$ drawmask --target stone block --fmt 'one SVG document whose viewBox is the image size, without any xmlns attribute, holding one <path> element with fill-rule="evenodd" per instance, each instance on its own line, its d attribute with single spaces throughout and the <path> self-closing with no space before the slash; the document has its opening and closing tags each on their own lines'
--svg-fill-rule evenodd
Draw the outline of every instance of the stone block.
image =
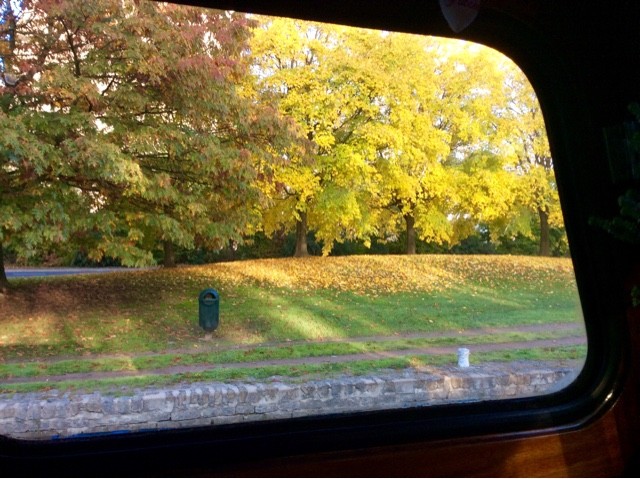
<svg viewBox="0 0 640 479">
<path fill-rule="evenodd" d="M 513 397 L 517 395 L 525 395 L 523 394 L 519 393 L 519 389 L 517 385 L 515 384 L 510 384 L 510 385 L 506 387 L 501 390 L 501 394 L 497 397 L 504 396 L 509 397 Z"/>
<path fill-rule="evenodd" d="M 93 412 L 100 413 L 102 412 L 102 404 L 100 396 L 96 395 L 90 395 L 88 396 L 84 396 L 81 401 L 80 406 L 81 411 Z"/>
<path fill-rule="evenodd" d="M 310 398 L 314 398 L 317 394 L 318 393 L 318 389 L 317 384 L 313 383 L 308 383 L 300 386 L 300 392 L 301 398 L 302 400 Z"/>
<path fill-rule="evenodd" d="M 268 413 L 273 413 L 279 411 L 280 411 L 279 405 L 276 403 L 260 403 L 262 404 L 257 404 L 254 409 L 255 413 L 259 414 Z M 290 412 L 286 411 L 283 411 L 284 414 L 290 414 Z"/>
<path fill-rule="evenodd" d="M 373 396 L 377 396 L 381 393 L 382 389 L 381 385 L 378 384 L 375 380 L 368 378 L 364 378 L 356 385 L 356 389 L 362 396 L 366 396 L 370 397 Z"/>
<path fill-rule="evenodd" d="M 106 396 L 108 397 L 103 397 L 100 399 L 101 411 L 105 414 L 107 414 L 112 415 L 116 413 L 115 401 L 114 398 L 110 397 Z"/>
<path fill-rule="evenodd" d="M 75 417 L 66 421 L 66 429 L 69 430 L 69 429 L 88 428 L 91 426 L 95 426 L 97 423 L 96 419 L 100 419 L 102 418 L 90 419 L 83 417 Z"/>
<path fill-rule="evenodd" d="M 197 404 L 202 407 L 208 405 L 209 399 L 209 395 L 210 393 L 209 388 L 197 388 L 194 395 L 196 399 Z M 193 403 L 193 397 L 192 395 L 192 405 Z"/>
<path fill-rule="evenodd" d="M 410 378 L 402 378 L 394 381 L 394 388 L 396 394 L 414 394 L 415 390 L 415 383 L 414 379 Z"/>
<path fill-rule="evenodd" d="M 300 389 L 298 385 L 293 385 L 281 384 L 279 388 L 279 395 L 282 401 L 298 401 L 302 398 L 302 394 Z"/>
<path fill-rule="evenodd" d="M 81 401 L 77 401 L 73 399 L 69 399 L 65 398 L 57 403 L 56 410 L 56 417 L 61 418 L 70 417 L 75 416 L 81 413 Z"/>
<path fill-rule="evenodd" d="M 171 412 L 173 409 L 173 402 L 167 398 L 167 394 L 163 392 L 153 392 L 142 395 L 143 407 L 143 411 L 151 412 L 152 411 L 167 411 Z"/>
<path fill-rule="evenodd" d="M 171 418 L 171 412 L 170 410 L 167 410 L 163 411 L 156 411 L 148 413 L 147 413 L 150 422 L 154 422 L 169 421 Z"/>
<path fill-rule="evenodd" d="M 190 405 L 191 391 L 188 389 L 181 389 L 172 391 L 170 396 L 173 401 L 174 408 L 180 410 L 185 409 Z"/>
<path fill-rule="evenodd" d="M 30 428 L 28 423 L 24 421 L 11 421 L 13 422 L 8 422 L 3 425 L 3 433 L 9 436 L 13 436 L 18 433 L 35 432 L 35 428 Z"/>
<path fill-rule="evenodd" d="M 383 390 L 383 394 L 395 394 L 396 392 L 395 382 L 392 380 L 388 378 L 387 377 L 384 381 Z"/>
<path fill-rule="evenodd" d="M 14 416 L 13 409 L 13 405 L 6 401 L 1 401 L 0 404 L 0 420 L 7 418 L 13 418 Z"/>
<path fill-rule="evenodd" d="M 235 415 L 236 411 L 236 406 L 224 406 L 220 407 L 216 407 L 215 410 L 214 417 L 230 416 Z"/>
<path fill-rule="evenodd" d="M 129 430 L 133 424 L 148 424 L 154 422 L 153 416 L 147 413 L 132 413 L 130 414 L 116 416 L 121 424 L 126 424 L 126 429 Z"/>
<path fill-rule="evenodd" d="M 239 386 L 239 403 L 255 404 L 259 401 L 261 396 L 257 385 L 253 384 L 243 384 Z"/>
<path fill-rule="evenodd" d="M 247 414 L 251 414 L 255 413 L 255 407 L 253 404 L 241 403 L 236 406 L 235 411 L 236 414 L 246 415 Z"/>
<path fill-rule="evenodd" d="M 513 373 L 509 375 L 508 384 L 515 384 L 519 386 L 529 386 L 531 382 L 531 375 L 527 373 L 528 374 L 513 374 Z"/>
<path fill-rule="evenodd" d="M 57 406 L 56 402 L 44 400 L 39 402 L 40 414 L 40 419 L 50 419 L 56 416 L 56 406 Z"/>
<path fill-rule="evenodd" d="M 546 385 L 547 383 L 547 379 L 544 375 L 537 373 L 532 375 L 529 384 L 532 386 Z"/>
<path fill-rule="evenodd" d="M 138 413 L 143 411 L 144 407 L 144 402 L 142 397 L 138 396 L 134 396 L 131 398 L 130 411 L 133 413 Z"/>
<path fill-rule="evenodd" d="M 256 385 L 259 398 L 258 403 L 272 403 L 278 401 L 278 397 L 279 391 L 276 383 L 269 383 L 267 384 L 260 384 Z"/>
<path fill-rule="evenodd" d="M 202 415 L 200 408 L 196 407 L 191 407 L 193 408 L 175 410 L 171 413 L 170 417 L 171 421 L 180 421 L 196 419 L 200 419 Z"/>
<path fill-rule="evenodd" d="M 209 395 L 208 406 L 218 406 L 222 404 L 223 400 L 222 394 L 223 390 L 221 386 L 215 386 L 209 388 Z"/>
<path fill-rule="evenodd" d="M 213 407 L 206 406 L 202 407 L 198 406 L 197 408 L 193 408 L 199 412 L 201 418 L 211 418 L 216 416 L 217 414 L 217 408 Z"/>
<path fill-rule="evenodd" d="M 118 398 L 114 398 L 113 402 L 113 406 L 116 414 L 123 415 L 131 413 L 131 404 L 132 402 L 131 397 L 120 397 Z"/>
<path fill-rule="evenodd" d="M 12 410 L 12 415 L 14 419 L 23 421 L 27 419 L 28 413 L 29 404 L 26 402 L 21 402 L 19 401 L 14 404 L 12 408 L 9 408 L 9 410 Z"/>
<path fill-rule="evenodd" d="M 231 405 L 235 406 L 238 403 L 239 393 L 240 392 L 238 386 L 230 384 L 226 384 L 222 394 L 222 398 L 223 404 L 231 406 Z"/>
<path fill-rule="evenodd" d="M 191 388 L 190 401 L 190 405 L 195 405 L 199 403 L 202 399 L 203 392 L 202 388 L 198 387 L 194 387 L 196 388 Z"/>
</svg>

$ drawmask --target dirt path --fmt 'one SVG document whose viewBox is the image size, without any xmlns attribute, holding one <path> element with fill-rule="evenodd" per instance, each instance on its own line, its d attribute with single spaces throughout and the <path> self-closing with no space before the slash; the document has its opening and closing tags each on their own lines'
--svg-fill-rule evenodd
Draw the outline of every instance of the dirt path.
<svg viewBox="0 0 640 479">
<path fill-rule="evenodd" d="M 1 383 L 8 384 L 42 382 L 74 381 L 123 377 L 182 374 L 202 372 L 218 368 L 258 368 L 268 366 L 291 366 L 307 364 L 322 364 L 341 363 L 365 360 L 375 360 L 427 354 L 434 355 L 450 355 L 454 365 L 458 347 L 468 347 L 470 351 L 470 363 L 473 364 L 473 353 L 483 352 L 581 345 L 587 344 L 584 334 L 573 333 L 566 336 L 554 339 L 469 345 L 462 341 L 457 346 L 438 346 L 390 351 L 343 355 L 228 363 L 220 364 L 204 364 L 184 366 L 176 366 L 159 369 L 131 371 L 77 373 L 62 375 L 3 379 Z M 535 332 L 566 331 L 570 333 L 578 328 L 572 323 L 543 324 L 504 328 L 485 328 L 454 332 L 462 339 L 482 335 L 518 332 Z M 309 341 L 291 341 L 280 343 L 262 343 L 249 346 L 238 346 L 231 348 L 223 348 L 213 345 L 195 349 L 179 349 L 167 351 L 160 354 L 191 354 L 233 349 L 238 350 L 265 347 L 290 346 L 296 344 L 309 344 Z M 350 342 L 362 342 L 420 338 L 434 338 L 452 336 L 452 332 L 443 332 L 439 333 L 423 333 L 401 334 L 390 336 L 372 336 L 346 339 Z M 102 358 L 131 358 L 131 355 L 95 355 L 80 358 L 86 360 Z M 314 341 L 314 343 L 329 343 L 342 342 L 346 340 L 329 340 L 325 341 Z M 160 355 L 157 353 L 144 353 L 136 356 Z"/>
</svg>

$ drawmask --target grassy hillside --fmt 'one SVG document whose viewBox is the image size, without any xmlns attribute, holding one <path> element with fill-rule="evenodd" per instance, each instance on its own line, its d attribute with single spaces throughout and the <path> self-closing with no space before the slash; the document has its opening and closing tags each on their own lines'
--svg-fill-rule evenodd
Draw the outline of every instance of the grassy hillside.
<svg viewBox="0 0 640 479">
<path fill-rule="evenodd" d="M 204 333 L 198 326 L 198 292 L 207 287 L 216 288 L 220 293 L 221 322 L 213 337 L 213 345 L 224 347 L 279 341 L 334 339 L 381 335 L 390 336 L 419 332 L 455 332 L 484 327 L 503 327 L 529 324 L 574 323 L 581 328 L 582 321 L 570 259 L 496 256 L 421 255 L 417 256 L 362 256 L 295 259 L 266 259 L 162 270 L 79 277 L 14 281 L 14 291 L 0 303 L 0 359 L 29 359 L 102 353 L 137 353 L 202 347 Z"/>
</svg>

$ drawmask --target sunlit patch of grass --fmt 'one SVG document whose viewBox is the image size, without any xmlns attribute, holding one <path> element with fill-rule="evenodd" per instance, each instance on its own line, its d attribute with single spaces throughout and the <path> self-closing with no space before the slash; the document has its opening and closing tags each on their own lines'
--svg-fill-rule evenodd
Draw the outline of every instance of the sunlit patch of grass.
<svg viewBox="0 0 640 479">
<path fill-rule="evenodd" d="M 53 343 L 61 339 L 58 333 L 58 320 L 54 314 L 43 314 L 41 315 L 24 317 L 19 319 L 15 318 L 5 321 L 0 322 L 0 348 L 5 346 L 28 345 L 40 345 L 45 346 Z"/>
</svg>

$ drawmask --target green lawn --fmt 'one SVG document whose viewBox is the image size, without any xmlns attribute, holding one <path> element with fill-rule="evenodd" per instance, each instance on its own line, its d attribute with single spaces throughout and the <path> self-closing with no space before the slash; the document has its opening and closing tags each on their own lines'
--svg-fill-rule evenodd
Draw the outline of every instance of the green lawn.
<svg viewBox="0 0 640 479">
<path fill-rule="evenodd" d="M 583 327 L 570 260 L 562 258 L 539 258 L 500 256 L 472 256 L 424 255 L 415 257 L 385 256 L 260 260 L 164 270 L 82 277 L 16 281 L 12 293 L 3 301 L 0 319 L 0 360 L 31 360 L 66 357 L 77 358 L 87 354 L 134 354 L 209 347 L 198 324 L 198 292 L 210 286 L 220 291 L 220 325 L 213 335 L 212 347 L 225 348 L 242 345 L 304 340 L 311 341 L 381 335 L 390 336 L 421 332 L 453 332 L 486 327 L 505 327 L 530 324 L 573 323 L 579 328 Z"/>
<path fill-rule="evenodd" d="M 23 392 L 54 388 L 113 389 L 204 380 L 264 379 L 275 375 L 305 378 L 335 374 L 363 374 L 386 369 L 454 364 L 454 355 L 423 353 L 425 348 L 584 337 L 584 328 L 571 263 L 569 259 L 498 256 L 366 256 L 245 261 L 184 268 L 92 276 L 15 280 L 11 293 L 3 300 L 0 319 L 0 392 Z M 580 360 L 586 356 L 586 345 L 549 346 L 473 353 L 474 364 L 486 361 L 543 360 Z M 198 325 L 198 292 L 211 286 L 220 292 L 220 326 L 208 339 Z M 151 374 L 155 370 L 177 366 L 192 367 L 191 372 Z M 384 355 L 373 359 L 346 356 L 372 352 Z M 282 365 L 263 362 L 298 359 L 295 364 Z M 310 358 L 338 358 L 318 365 Z M 97 377 L 102 373 L 118 373 L 119 377 Z M 88 379 L 70 374 L 92 374 Z M 58 376 L 53 383 L 46 378 Z"/>
</svg>

